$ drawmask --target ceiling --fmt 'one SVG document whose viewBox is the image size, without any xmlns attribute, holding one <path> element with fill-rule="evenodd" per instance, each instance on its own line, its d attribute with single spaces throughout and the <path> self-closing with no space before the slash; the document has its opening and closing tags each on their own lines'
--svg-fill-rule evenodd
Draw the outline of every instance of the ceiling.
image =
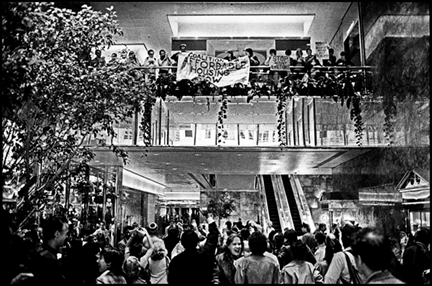
<svg viewBox="0 0 432 286">
<path fill-rule="evenodd" d="M 189 191 L 193 189 L 212 189 L 203 179 L 203 174 L 216 174 L 217 189 L 244 190 L 252 189 L 256 174 L 286 174 L 309 175 L 331 175 L 333 168 L 360 155 L 370 152 L 371 148 L 346 147 L 340 148 L 308 148 L 294 147 L 288 148 L 268 147 L 159 147 L 153 146 L 148 149 L 147 156 L 144 147 L 123 147 L 129 154 L 130 161 L 124 168 L 163 185 L 169 189 L 177 191 Z M 95 163 L 105 163 L 115 165 L 122 165 L 121 161 L 108 149 L 97 148 Z"/>
<path fill-rule="evenodd" d="M 121 44 L 144 43 L 147 49 L 159 50 L 160 49 L 171 50 L 171 38 L 176 37 L 200 37 L 204 38 L 223 37 L 311 37 L 311 43 L 318 41 L 330 41 L 334 36 L 340 25 L 342 17 L 353 2 L 90 2 L 91 6 L 96 10 L 106 11 L 108 7 L 113 6 L 118 16 L 119 23 L 124 33 L 123 37 L 117 39 L 117 43 Z"/>
<path fill-rule="evenodd" d="M 147 49 L 171 51 L 171 39 L 176 38 L 206 38 L 210 39 L 225 38 L 258 38 L 309 37 L 312 43 L 319 41 L 330 41 L 338 30 L 344 14 L 353 2 L 91 2 L 90 5 L 96 10 L 104 10 L 112 5 L 118 16 L 119 23 L 124 33 L 123 37 L 116 39 L 118 44 L 144 44 Z M 203 174 L 216 174 L 217 190 L 250 190 L 254 188 L 256 174 L 331 174 L 333 168 L 355 157 L 368 152 L 371 148 L 288 148 L 282 150 L 276 147 L 171 147 L 149 147 L 148 155 L 144 157 L 145 147 L 124 147 L 129 153 L 130 162 L 124 168 L 163 185 L 169 190 L 189 192 L 212 188 L 203 178 Z M 108 149 L 98 149 L 95 164 L 107 163 L 121 165 L 120 161 Z M 274 119 L 274 107 L 268 112 L 255 110 L 257 106 L 266 105 L 266 102 L 256 102 L 255 107 L 247 105 L 252 114 L 271 114 Z M 198 102 L 178 105 L 207 109 L 203 103 Z M 188 114 L 200 112 L 187 110 Z"/>
</svg>

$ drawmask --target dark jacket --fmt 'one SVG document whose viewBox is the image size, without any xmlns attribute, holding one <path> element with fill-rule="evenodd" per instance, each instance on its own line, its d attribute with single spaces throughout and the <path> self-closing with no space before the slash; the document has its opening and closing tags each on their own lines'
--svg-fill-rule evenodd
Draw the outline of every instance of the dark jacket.
<svg viewBox="0 0 432 286">
<path fill-rule="evenodd" d="M 60 262 L 57 258 L 57 251 L 52 248 L 48 245 L 44 243 L 38 251 L 38 253 L 35 258 L 32 265 L 32 272 L 35 278 L 35 284 L 45 285 L 48 284 L 62 285 L 67 284 L 61 268 Z"/>
<path fill-rule="evenodd" d="M 235 270 L 234 264 L 234 260 L 232 256 L 229 252 L 224 252 L 216 256 L 217 265 L 218 265 L 219 280 L 220 284 L 235 284 L 234 279 L 236 268 Z"/>
<path fill-rule="evenodd" d="M 219 232 L 215 222 L 214 222 L 209 225 L 209 233 L 207 237 L 206 242 L 202 249 L 187 249 L 173 258 L 169 266 L 168 280 L 168 284 L 183 284 L 187 285 L 202 284 L 212 284 L 215 261 L 215 253 Z"/>
<path fill-rule="evenodd" d="M 423 271 L 430 268 L 430 254 L 428 248 L 424 244 L 419 242 L 415 242 L 415 243 L 408 247 L 405 251 L 403 255 L 403 259 L 404 279 L 408 284 L 424 284 L 422 276 Z"/>
</svg>

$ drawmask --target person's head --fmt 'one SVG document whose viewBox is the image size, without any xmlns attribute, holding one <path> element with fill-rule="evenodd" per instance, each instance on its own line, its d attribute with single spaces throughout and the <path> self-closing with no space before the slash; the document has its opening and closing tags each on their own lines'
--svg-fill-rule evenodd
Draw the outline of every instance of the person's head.
<svg viewBox="0 0 432 286">
<path fill-rule="evenodd" d="M 311 48 L 307 48 L 306 51 L 306 52 L 308 56 L 312 55 L 312 49 Z"/>
<path fill-rule="evenodd" d="M 113 60 L 117 59 L 118 56 L 117 53 L 113 53 L 112 52 L 111 57 Z"/>
<path fill-rule="evenodd" d="M 181 236 L 181 243 L 185 249 L 186 250 L 193 250 L 197 248 L 197 245 L 199 241 L 199 238 L 196 232 L 190 229 L 188 229 L 184 231 Z"/>
<path fill-rule="evenodd" d="M 290 229 L 285 232 L 284 233 L 284 238 L 288 244 L 290 244 L 296 241 L 297 239 L 297 234 L 295 230 L 294 229 Z"/>
<path fill-rule="evenodd" d="M 253 55 L 253 50 L 250 48 L 245 48 L 244 51 L 245 51 L 245 55 L 246 55 L 250 57 L 254 56 Z"/>
<path fill-rule="evenodd" d="M 297 48 L 296 51 L 296 56 L 298 57 L 302 57 L 303 55 L 303 51 L 299 48 Z"/>
<path fill-rule="evenodd" d="M 122 265 L 122 269 L 127 279 L 130 280 L 136 279 L 139 277 L 141 270 L 140 262 L 138 258 L 134 256 L 130 256 L 126 259 L 125 259 Z"/>
<path fill-rule="evenodd" d="M 166 51 L 162 49 L 159 51 L 159 54 L 160 58 L 163 58 L 161 59 L 165 58 L 166 54 Z"/>
<path fill-rule="evenodd" d="M 267 239 L 263 233 L 261 232 L 253 232 L 250 236 L 248 240 L 250 250 L 252 254 L 259 255 L 263 255 L 263 254 L 267 249 Z"/>
<path fill-rule="evenodd" d="M 271 57 L 272 56 L 276 56 L 276 50 L 274 49 L 270 49 L 269 53 Z"/>
<path fill-rule="evenodd" d="M 122 269 L 123 259 L 124 257 L 120 251 L 110 246 L 106 246 L 102 251 L 100 255 L 99 262 L 99 272 L 102 273 L 107 270 L 109 270 L 115 274 L 118 275 L 122 273 Z"/>
<path fill-rule="evenodd" d="M 130 51 L 128 55 L 128 58 L 131 60 L 136 60 L 136 55 L 134 51 Z"/>
<path fill-rule="evenodd" d="M 229 51 L 226 51 L 228 57 L 230 58 L 234 58 L 234 52 L 231 50 L 227 50 Z"/>
<path fill-rule="evenodd" d="M 228 230 L 231 230 L 232 226 L 232 222 L 230 221 L 228 221 L 224 224 L 226 225 Z"/>
<path fill-rule="evenodd" d="M 82 268 L 84 272 L 84 276 L 88 276 L 87 275 L 95 277 L 99 276 L 99 261 L 100 257 L 101 249 L 98 243 L 94 242 L 89 242 L 85 244 L 84 244 L 80 250 L 81 255 L 80 256 L 80 260 L 82 264 Z"/>
<path fill-rule="evenodd" d="M 97 58 L 101 57 L 102 53 L 101 50 L 97 50 L 99 49 L 95 50 L 95 53 L 96 57 L 99 57 Z"/>
<path fill-rule="evenodd" d="M 320 232 L 318 232 L 315 234 L 315 238 L 318 244 L 321 245 L 321 244 L 325 243 L 326 237 L 326 235 Z"/>
<path fill-rule="evenodd" d="M 286 49 L 288 50 L 285 50 L 285 55 L 287 56 L 291 56 L 292 52 L 290 49 Z"/>
<path fill-rule="evenodd" d="M 291 244 L 291 251 L 293 259 L 294 260 L 305 260 L 305 258 L 308 252 L 306 244 L 300 240 L 297 240 Z"/>
<path fill-rule="evenodd" d="M 342 228 L 341 230 L 342 236 L 342 241 L 343 245 L 345 248 L 351 246 L 352 242 L 352 238 L 353 234 L 357 231 L 357 229 L 352 223 L 348 222 L 346 222 Z"/>
<path fill-rule="evenodd" d="M 131 235 L 131 233 L 133 229 L 133 227 L 129 225 L 126 225 L 123 229 L 123 236 L 125 239 L 129 239 Z"/>
<path fill-rule="evenodd" d="M 330 56 L 334 55 L 334 49 L 332 48 L 329 49 L 329 54 Z"/>
<path fill-rule="evenodd" d="M 343 60 L 347 59 L 346 58 L 346 54 L 343 50 L 341 53 L 340 51 L 340 58 Z"/>
<path fill-rule="evenodd" d="M 239 235 L 235 233 L 231 233 L 227 238 L 225 245 L 225 251 L 229 252 L 232 256 L 236 257 L 240 256 L 243 250 L 244 246 L 243 242 L 240 236 L 241 235 Z"/>
<path fill-rule="evenodd" d="M 247 228 L 242 228 L 244 229 L 240 230 L 240 235 L 243 241 L 245 240 L 249 240 L 248 239 L 250 235 L 249 229 Z"/>
<path fill-rule="evenodd" d="M 324 234 L 326 230 L 326 224 L 322 223 L 320 223 L 318 227 L 319 231 L 323 232 Z"/>
<path fill-rule="evenodd" d="M 59 217 L 51 217 L 46 220 L 42 226 L 43 230 L 43 234 L 44 242 L 50 244 L 53 248 L 57 250 L 64 245 L 65 241 L 68 236 L 69 227 L 66 219 Z"/>
<path fill-rule="evenodd" d="M 151 255 L 151 259 L 154 261 L 156 261 L 160 260 L 166 256 L 167 252 L 163 241 L 157 240 L 159 241 L 154 242 L 153 247 L 153 251 Z"/>
<path fill-rule="evenodd" d="M 133 229 L 137 228 L 139 225 L 137 222 L 133 222 L 132 225 Z"/>
<path fill-rule="evenodd" d="M 353 252 L 359 272 L 366 276 L 370 275 L 372 272 L 389 269 L 391 261 L 392 253 L 391 245 L 389 239 L 385 236 L 372 228 L 367 227 L 355 233 L 351 247 L 352 247 Z"/>
<path fill-rule="evenodd" d="M 180 46 L 180 51 L 185 52 L 186 50 L 186 44 L 182 43 Z"/>
<path fill-rule="evenodd" d="M 100 229 L 105 230 L 106 229 L 106 225 L 105 222 L 102 221 L 102 223 L 101 221 L 99 225 Z"/>
<path fill-rule="evenodd" d="M 302 223 L 302 225 L 301 229 L 303 233 L 309 233 L 311 230 L 309 224 L 305 223 Z"/>
<path fill-rule="evenodd" d="M 151 235 L 157 235 L 158 229 L 158 225 L 154 222 L 153 222 L 149 224 L 147 228 L 146 228 L 149 234 L 149 235 L 153 236 Z"/>
<path fill-rule="evenodd" d="M 151 57 L 155 56 L 154 55 L 154 50 L 150 49 L 148 52 L 148 55 Z"/>
<path fill-rule="evenodd" d="M 133 243 L 130 248 L 130 255 L 135 256 L 139 258 L 142 256 L 143 248 L 143 244 L 140 242 L 135 242 L 137 243 Z"/>
<path fill-rule="evenodd" d="M 414 236 L 414 241 L 417 242 L 423 243 L 427 247 L 430 242 L 430 230 L 426 228 L 422 227 L 418 230 L 417 230 Z"/>
<path fill-rule="evenodd" d="M 283 237 L 282 233 L 279 232 L 275 234 L 273 238 L 275 247 L 275 249 L 279 250 L 282 246 L 284 241 L 284 235 Z"/>
</svg>

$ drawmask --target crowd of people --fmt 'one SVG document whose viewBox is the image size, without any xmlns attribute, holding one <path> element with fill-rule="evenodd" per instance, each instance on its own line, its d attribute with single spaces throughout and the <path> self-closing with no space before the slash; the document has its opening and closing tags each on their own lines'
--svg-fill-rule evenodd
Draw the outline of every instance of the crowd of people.
<svg viewBox="0 0 432 286">
<path fill-rule="evenodd" d="M 394 240 L 369 227 L 362 228 L 350 222 L 345 222 L 341 225 L 333 224 L 328 232 L 325 224 L 316 224 L 313 234 L 309 225 L 303 222 L 301 232 L 293 229 L 275 230 L 270 221 L 266 229 L 251 219 L 244 224 L 241 219 L 236 222 L 227 221 L 224 225 L 218 226 L 212 214 L 208 214 L 205 223 L 197 223 L 194 218 L 188 223 L 173 219 L 165 229 L 153 222 L 144 227 L 135 223 L 124 227 L 121 239 L 116 244 L 107 238 L 107 232 L 103 224 L 91 235 L 85 238 L 77 236 L 73 231 L 73 224 L 63 217 L 55 216 L 47 218 L 40 225 L 31 225 L 22 234 L 12 233 L 10 227 L 5 236 L 9 240 L 3 257 L 5 261 L 3 281 L 10 284 L 133 284 L 332 284 L 367 284 L 371 283 L 390 284 L 430 284 L 430 228 L 419 228 L 412 237 L 401 231 L 401 237 Z"/>
<path fill-rule="evenodd" d="M 170 57 L 164 49 L 159 50 L 159 57 L 156 58 L 154 49 L 147 50 L 148 55 L 144 60 L 142 64 L 138 61 L 137 55 L 134 51 L 122 52 L 120 58 L 115 52 L 111 54 L 110 59 L 107 61 L 100 50 L 96 50 L 94 58 L 88 57 L 87 62 L 89 66 L 98 67 L 98 66 L 111 65 L 117 62 L 124 62 L 129 63 L 137 67 L 145 68 L 144 72 L 146 80 L 151 78 L 155 78 L 159 75 L 165 75 L 176 70 L 169 68 L 156 68 L 159 67 L 164 67 L 177 66 L 179 60 L 178 58 L 181 53 L 186 53 L 186 44 L 180 44 L 180 50 Z M 340 58 L 336 60 L 333 48 L 328 48 L 329 53 L 329 57 L 322 62 L 318 59 L 316 54 L 313 54 L 311 48 L 306 48 L 306 56 L 299 47 L 295 52 L 295 57 L 291 57 L 292 51 L 287 49 L 284 54 L 289 57 L 289 64 L 290 68 L 286 71 L 267 71 L 270 79 L 277 79 L 285 77 L 293 72 L 295 73 L 302 74 L 306 71 L 309 75 L 313 77 L 320 73 L 318 67 L 329 66 L 353 66 L 354 64 L 351 60 L 347 59 L 345 51 L 340 52 Z M 262 63 L 254 52 L 252 48 L 246 48 L 243 50 L 244 54 L 239 56 L 248 56 L 250 62 L 250 66 L 270 66 L 272 62 L 275 58 L 277 53 L 276 49 L 269 49 L 269 55 Z M 234 55 L 234 51 L 228 50 L 224 59 L 232 61 L 238 58 Z M 253 79 L 255 70 L 250 72 Z M 262 71 L 256 71 L 257 74 Z"/>
</svg>

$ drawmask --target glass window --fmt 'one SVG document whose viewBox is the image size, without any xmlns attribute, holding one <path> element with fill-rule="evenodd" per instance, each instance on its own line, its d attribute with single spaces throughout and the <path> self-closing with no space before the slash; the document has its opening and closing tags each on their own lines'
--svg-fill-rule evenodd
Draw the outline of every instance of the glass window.
<svg viewBox="0 0 432 286">
<path fill-rule="evenodd" d="M 185 137 L 193 137 L 192 130 L 185 130 Z"/>
<path fill-rule="evenodd" d="M 211 139 L 211 129 L 206 129 L 205 132 L 205 139 Z"/>
</svg>

